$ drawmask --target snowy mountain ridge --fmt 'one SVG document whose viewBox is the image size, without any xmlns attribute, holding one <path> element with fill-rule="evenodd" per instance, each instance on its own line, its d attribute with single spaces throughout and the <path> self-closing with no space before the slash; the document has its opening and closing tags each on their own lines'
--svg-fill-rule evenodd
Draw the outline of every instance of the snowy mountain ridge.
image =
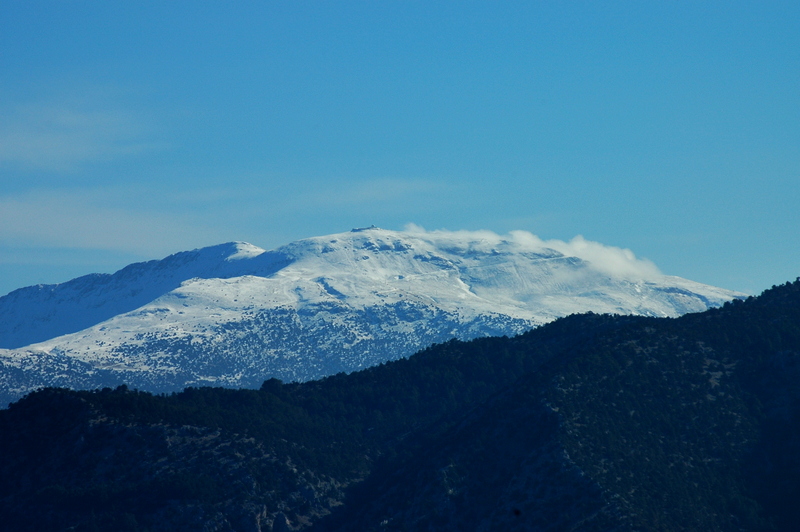
<svg viewBox="0 0 800 532">
<path fill-rule="evenodd" d="M 489 232 L 424 231 L 413 227 L 405 232 L 370 228 L 301 240 L 268 252 L 245 242 L 234 242 L 172 255 L 162 260 L 133 264 L 113 274 L 84 276 L 62 284 L 23 288 L 0 298 L 0 352 L 0 388 L 12 398 L 41 385 L 92 387 L 124 383 L 157 392 L 202 384 L 254 386 L 273 376 L 287 380 L 305 380 L 364 367 L 410 354 L 434 342 L 489 335 L 515 334 L 567 314 L 586 312 L 673 316 L 705 309 L 744 295 L 662 274 L 650 263 L 638 259 L 630 252 L 575 238 L 572 242 L 542 241 L 530 233 L 515 232 L 502 236 Z"/>
</svg>

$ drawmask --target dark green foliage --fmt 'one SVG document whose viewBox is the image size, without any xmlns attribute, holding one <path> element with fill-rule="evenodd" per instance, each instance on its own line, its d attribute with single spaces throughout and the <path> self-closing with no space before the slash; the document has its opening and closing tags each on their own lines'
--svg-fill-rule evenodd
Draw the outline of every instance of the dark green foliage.
<svg viewBox="0 0 800 532">
<path fill-rule="evenodd" d="M 586 315 L 568 317 L 514 338 L 492 338 L 435 345 L 414 356 L 355 373 L 301 384 L 267 380 L 258 391 L 194 387 L 172 395 L 155 395 L 122 388 L 80 392 L 50 389 L 31 394 L 0 413 L 0 519 L 15 530 L 269 530 L 275 520 L 299 529 L 318 521 L 325 530 L 419 529 L 662 530 L 795 530 L 800 522 L 795 503 L 800 493 L 800 281 L 771 289 L 759 297 L 676 319 Z M 343 500 L 346 504 L 321 521 Z"/>
<path fill-rule="evenodd" d="M 29 519 L 33 530 L 57 520 L 88 526 L 90 516 L 111 517 L 127 511 L 136 517 L 138 522 L 154 528 L 175 500 L 206 514 L 219 510 L 224 501 L 244 496 L 241 490 L 224 480 L 232 474 L 212 460 L 202 464 L 208 453 L 193 447 L 186 456 L 172 456 L 166 427 L 198 427 L 199 432 L 217 431 L 225 438 L 247 438 L 265 450 L 260 458 L 248 464 L 248 475 L 258 486 L 259 500 L 287 498 L 298 489 L 307 473 L 318 482 L 350 482 L 367 476 L 376 457 L 392 453 L 393 446 L 419 429 L 487 397 L 518 376 L 533 370 L 544 356 L 531 353 L 526 342 L 502 338 L 465 343 L 454 341 L 427 349 L 411 359 L 392 362 L 348 376 L 341 374 L 306 384 L 283 384 L 275 379 L 265 382 L 260 390 L 235 390 L 219 388 L 190 388 L 175 394 L 158 396 L 121 387 L 90 391 L 46 390 L 31 394 L 0 415 L 0 453 L 18 458 L 1 462 L 0 497 L 5 505 L 4 514 L 18 520 L 22 530 Z M 47 491 L 32 490 L 11 481 L 15 478 L 29 478 L 30 486 L 45 486 Z M 157 467 L 158 460 L 166 457 L 178 471 L 163 471 Z M 107 462 L 109 454 L 121 460 L 101 470 L 89 461 Z M 34 467 L 44 458 L 49 467 Z M 63 443 L 52 436 L 63 433 Z M 51 413 L 45 418 L 39 417 L 44 410 Z"/>
</svg>

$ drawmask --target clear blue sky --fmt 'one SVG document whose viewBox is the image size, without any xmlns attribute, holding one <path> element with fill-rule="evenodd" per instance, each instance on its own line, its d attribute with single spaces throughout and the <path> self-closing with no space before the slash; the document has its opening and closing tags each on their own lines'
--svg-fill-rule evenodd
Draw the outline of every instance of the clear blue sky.
<svg viewBox="0 0 800 532">
<path fill-rule="evenodd" d="M 665 273 L 751 293 L 800 276 L 800 2 L 297 2 L 111 2 L 4 0 L 0 10 L 0 295 L 29 284 L 61 282 L 89 272 L 112 272 L 129 263 L 224 241 L 244 240 L 268 249 L 296 239 L 371 225 L 401 230 L 409 221 L 429 229 L 527 230 L 543 238 L 568 240 L 576 235 L 626 249 L 653 261 Z"/>
</svg>

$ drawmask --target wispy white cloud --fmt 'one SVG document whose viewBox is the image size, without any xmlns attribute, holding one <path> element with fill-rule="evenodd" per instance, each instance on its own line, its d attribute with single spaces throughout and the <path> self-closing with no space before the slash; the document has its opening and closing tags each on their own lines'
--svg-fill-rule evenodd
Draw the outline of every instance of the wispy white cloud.
<svg viewBox="0 0 800 532">
<path fill-rule="evenodd" d="M 20 246 L 95 249 L 111 250 L 155 257 L 196 246 L 219 243 L 219 236 L 212 227 L 198 225 L 196 220 L 179 214 L 134 209 L 121 205 L 120 190 L 34 190 L 18 195 L 0 197 L 0 244 Z"/>
<path fill-rule="evenodd" d="M 599 271 L 638 280 L 648 280 L 662 274 L 655 264 L 646 259 L 638 258 L 631 250 L 608 245 L 588 240 L 579 235 L 568 241 L 554 239 L 544 240 L 529 232 L 520 230 L 512 231 L 507 235 L 500 235 L 489 230 L 475 231 L 448 231 L 444 230 L 428 231 L 423 227 L 409 223 L 404 230 L 420 235 L 428 233 L 447 234 L 462 241 L 483 241 L 488 246 L 496 246 L 510 242 L 528 251 L 537 252 L 546 249 L 551 249 L 570 257 L 577 257 L 590 263 Z"/>
<path fill-rule="evenodd" d="M 232 176 L 225 181 L 238 183 L 235 187 L 220 186 L 216 183 L 209 186 L 186 188 L 174 191 L 158 200 L 199 212 L 215 223 L 228 229 L 228 234 L 239 240 L 248 238 L 260 246 L 282 245 L 290 239 L 302 238 L 362 225 L 387 223 L 391 219 L 407 219 L 426 211 L 448 209 L 449 186 L 433 180 L 388 178 L 350 182 L 332 180 L 293 179 L 282 176 Z"/>
<path fill-rule="evenodd" d="M 404 212 L 420 204 L 434 203 L 440 206 L 445 200 L 450 187 L 439 181 L 422 179 L 380 178 L 351 182 L 346 180 L 326 179 L 294 179 L 290 177 L 252 174 L 242 175 L 233 174 L 225 177 L 215 177 L 200 187 L 187 187 L 170 191 L 168 195 L 169 200 L 197 209 L 216 212 L 232 211 L 241 216 L 262 218 L 266 215 L 277 216 L 308 217 L 324 212 L 340 212 L 344 209 L 368 213 L 392 211 Z"/>
<path fill-rule="evenodd" d="M 153 138 L 152 129 L 144 118 L 118 104 L 102 98 L 90 101 L 86 98 L 9 104 L 0 107 L 0 165 L 11 165 L 24 169 L 44 170 L 62 172 L 73 172 L 85 163 L 107 160 L 162 148 Z"/>
<path fill-rule="evenodd" d="M 601 271 L 636 279 L 650 279 L 662 274 L 654 263 L 644 258 L 639 258 L 629 249 L 606 245 L 598 242 L 586 240 L 583 236 L 579 235 L 566 242 L 559 240 L 548 240 L 544 242 L 547 247 L 554 249 L 568 256 L 574 256 L 589 262 Z"/>
</svg>

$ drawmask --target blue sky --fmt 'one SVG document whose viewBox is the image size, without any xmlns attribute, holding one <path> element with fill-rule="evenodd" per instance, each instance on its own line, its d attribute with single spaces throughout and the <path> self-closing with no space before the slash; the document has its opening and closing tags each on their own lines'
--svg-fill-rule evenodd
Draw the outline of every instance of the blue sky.
<svg viewBox="0 0 800 532">
<path fill-rule="evenodd" d="M 430 229 L 528 230 L 544 239 L 584 238 L 624 248 L 652 261 L 665 273 L 751 293 L 800 276 L 800 6 L 795 2 L 232 2 L 45 2 L 8 0 L 0 6 L 0 295 L 29 284 L 62 282 L 89 272 L 112 272 L 129 263 L 224 241 L 244 240 L 268 249 L 298 239 L 371 225 L 400 230 L 409 222 Z"/>
</svg>

